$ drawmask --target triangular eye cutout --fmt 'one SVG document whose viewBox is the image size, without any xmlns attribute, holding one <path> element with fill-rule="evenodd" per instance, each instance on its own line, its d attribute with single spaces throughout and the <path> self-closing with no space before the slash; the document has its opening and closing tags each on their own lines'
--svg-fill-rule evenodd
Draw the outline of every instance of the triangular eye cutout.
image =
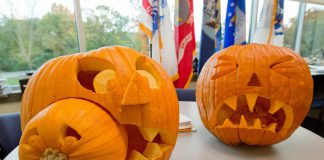
<svg viewBox="0 0 324 160">
<path fill-rule="evenodd" d="M 261 84 L 256 74 L 257 73 L 253 73 L 247 85 L 248 86 L 262 87 L 261 86 Z"/>
</svg>

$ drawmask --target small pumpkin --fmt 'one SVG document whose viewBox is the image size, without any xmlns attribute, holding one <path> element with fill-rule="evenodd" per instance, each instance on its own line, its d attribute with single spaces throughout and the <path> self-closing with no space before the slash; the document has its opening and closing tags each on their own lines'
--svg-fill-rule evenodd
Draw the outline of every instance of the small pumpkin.
<svg viewBox="0 0 324 160">
<path fill-rule="evenodd" d="M 83 54 L 75 54 L 56 58 L 49 61 L 42 65 L 33 75 L 29 81 L 23 97 L 21 109 L 21 120 L 22 130 L 24 130 L 27 123 L 41 111 L 57 101 L 69 98 L 83 99 L 93 103 L 107 111 L 119 125 L 123 125 L 126 131 L 128 140 L 126 159 L 147 158 L 169 159 L 177 138 L 179 114 L 178 102 L 176 92 L 171 80 L 161 66 L 153 60 L 129 48 L 118 46 L 111 47 L 106 47 Z"/>
<path fill-rule="evenodd" d="M 85 100 L 71 98 L 58 101 L 52 104 L 37 114 L 26 126 L 20 142 L 19 153 L 19 158 L 22 160 L 43 160 L 61 158 L 61 160 L 74 159 L 93 159 L 102 160 L 113 159 L 120 160 L 125 159 L 127 152 L 127 136 L 125 128 L 121 126 L 108 114 L 103 110 L 93 103 Z"/>
<path fill-rule="evenodd" d="M 312 100 L 313 84 L 312 78 L 307 64 L 303 58 L 288 48 L 257 44 L 251 44 L 247 45 L 235 45 L 219 52 L 210 57 L 204 66 L 199 76 L 196 88 L 197 102 L 202 121 L 207 129 L 214 135 L 226 144 L 236 145 L 242 143 L 253 145 L 269 145 L 277 143 L 286 139 L 292 134 L 301 123 L 307 114 Z"/>
</svg>

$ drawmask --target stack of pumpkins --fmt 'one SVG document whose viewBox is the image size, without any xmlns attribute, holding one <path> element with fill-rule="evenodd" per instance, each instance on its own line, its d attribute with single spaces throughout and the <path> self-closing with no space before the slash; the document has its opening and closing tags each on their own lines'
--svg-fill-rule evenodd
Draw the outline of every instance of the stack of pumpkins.
<svg viewBox="0 0 324 160">
<path fill-rule="evenodd" d="M 129 48 L 116 46 L 97 49 L 84 54 L 76 54 L 59 57 L 48 61 L 37 70 L 29 81 L 23 97 L 21 111 L 21 124 L 23 132 L 19 149 L 19 158 L 28 160 L 39 159 L 48 160 L 53 159 L 57 160 L 72 159 L 102 160 L 143 159 L 169 159 L 177 138 L 179 115 L 179 109 L 177 97 L 172 82 L 160 65 L 149 58 Z"/>
<path fill-rule="evenodd" d="M 23 97 L 21 112 L 21 121 L 23 133 L 20 143 L 19 152 L 20 159 L 64 160 L 69 159 L 117 160 L 122 159 L 136 160 L 159 159 L 164 160 L 169 159 L 176 142 L 179 122 L 179 108 L 176 93 L 171 80 L 161 66 L 149 58 L 128 48 L 116 46 L 91 51 L 85 54 L 76 54 L 56 58 L 45 63 L 32 77 L 29 82 Z M 242 143 L 253 145 L 270 145 L 287 139 L 301 123 L 308 111 L 312 98 L 313 83 L 309 70 L 305 61 L 290 49 L 266 45 L 251 44 L 244 46 L 238 45 L 227 48 L 212 56 L 205 65 L 198 79 L 196 92 L 198 108 L 203 123 L 208 130 L 226 144 L 236 145 Z"/>
</svg>

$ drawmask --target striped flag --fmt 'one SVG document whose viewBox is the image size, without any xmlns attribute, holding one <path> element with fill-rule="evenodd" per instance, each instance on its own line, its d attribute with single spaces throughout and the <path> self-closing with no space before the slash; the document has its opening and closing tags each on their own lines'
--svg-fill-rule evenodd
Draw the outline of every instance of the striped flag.
<svg viewBox="0 0 324 160">
<path fill-rule="evenodd" d="M 175 35 L 176 47 L 178 62 L 178 66 L 179 78 L 178 80 L 174 82 L 175 87 L 180 88 L 186 88 L 188 87 L 192 77 L 193 72 L 192 69 L 193 54 L 195 54 L 195 50 L 196 46 L 195 41 L 194 27 L 193 8 L 193 0 L 176 0 L 175 3 L 176 8 L 175 15 Z"/>
<path fill-rule="evenodd" d="M 284 0 L 264 0 L 263 5 L 261 13 L 260 18 L 253 41 L 254 43 L 269 44 L 275 45 L 278 46 L 283 46 L 284 36 L 283 14 L 284 8 Z"/>
<path fill-rule="evenodd" d="M 225 31 L 224 48 L 226 48 L 234 44 L 246 44 L 246 29 L 245 10 L 245 0 L 228 0 L 226 16 L 225 25 Z"/>
<path fill-rule="evenodd" d="M 173 32 L 168 5 L 166 0 L 142 0 L 141 21 L 139 25 L 140 29 L 150 38 L 151 46 L 151 54 L 152 58 L 158 62 L 160 62 L 168 74 L 172 79 L 174 81 L 178 79 L 178 67 L 175 46 L 174 34 Z"/>
<path fill-rule="evenodd" d="M 213 53 L 220 50 L 221 38 L 221 32 L 220 9 L 220 0 L 204 0 L 203 13 L 202 27 L 200 43 L 199 59 L 198 64 L 198 74 L 199 74 L 202 68 L 205 63 Z"/>
</svg>

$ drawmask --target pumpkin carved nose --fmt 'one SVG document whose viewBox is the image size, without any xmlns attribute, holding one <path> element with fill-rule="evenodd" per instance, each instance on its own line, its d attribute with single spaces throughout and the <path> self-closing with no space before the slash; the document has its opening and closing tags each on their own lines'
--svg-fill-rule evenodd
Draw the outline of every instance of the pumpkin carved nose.
<svg viewBox="0 0 324 160">
<path fill-rule="evenodd" d="M 151 99 L 151 89 L 149 86 L 149 82 L 147 78 L 136 72 L 135 72 L 130 81 L 130 82 L 126 88 L 122 101 L 122 105 L 135 105 L 149 103 Z"/>
<path fill-rule="evenodd" d="M 248 86 L 262 87 L 261 86 L 261 84 L 256 73 L 253 73 L 251 76 L 251 77 L 247 85 Z"/>
</svg>

